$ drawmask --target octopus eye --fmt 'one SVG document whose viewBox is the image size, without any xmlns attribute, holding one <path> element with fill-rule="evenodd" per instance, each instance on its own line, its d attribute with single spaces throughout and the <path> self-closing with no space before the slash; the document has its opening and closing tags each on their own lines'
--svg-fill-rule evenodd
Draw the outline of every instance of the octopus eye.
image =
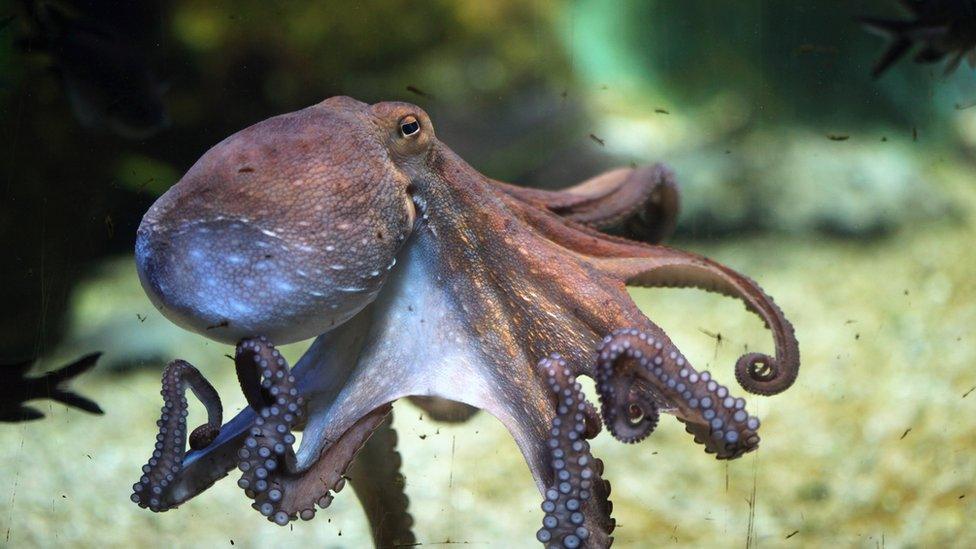
<svg viewBox="0 0 976 549">
<path fill-rule="evenodd" d="M 417 118 L 411 115 L 407 115 L 400 122 L 400 132 L 402 137 L 406 138 L 414 136 L 419 133 L 421 128 L 420 123 Z"/>
</svg>

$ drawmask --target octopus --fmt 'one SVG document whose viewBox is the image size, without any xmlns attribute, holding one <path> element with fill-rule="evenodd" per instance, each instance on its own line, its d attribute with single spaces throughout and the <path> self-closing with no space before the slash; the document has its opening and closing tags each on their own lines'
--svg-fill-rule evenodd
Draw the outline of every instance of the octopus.
<svg viewBox="0 0 976 549">
<path fill-rule="evenodd" d="M 236 345 L 235 368 L 248 407 L 224 424 L 220 396 L 195 367 L 177 359 L 164 369 L 161 392 L 164 400 L 155 447 L 132 491 L 132 502 L 156 512 L 169 510 L 197 495 L 236 468 L 239 485 L 258 513 L 278 525 L 314 518 L 349 483 L 364 506 L 377 547 L 415 543 L 391 417 L 391 403 L 405 398 L 439 420 L 461 421 L 484 409 L 507 428 L 523 455 L 543 499 L 538 541 L 549 547 L 605 547 L 612 542 L 610 487 L 587 442 L 603 429 L 626 444 L 641 441 L 655 429 L 661 411 L 676 416 L 697 443 L 720 459 L 733 459 L 757 448 L 759 420 L 707 371 L 697 371 L 663 331 L 637 308 L 626 287 L 695 287 L 737 298 L 762 319 L 773 336 L 773 354 L 749 352 L 735 362 L 735 378 L 746 391 L 761 395 L 779 394 L 793 384 L 799 371 L 799 350 L 791 323 L 755 282 L 710 259 L 659 244 L 674 228 L 680 198 L 672 172 L 662 165 L 616 169 L 559 191 L 524 188 L 483 176 L 437 139 L 429 116 L 417 106 L 400 102 L 367 103 L 336 96 L 306 109 L 264 120 L 229 137 L 205 153 L 146 213 L 136 236 L 136 261 L 141 283 L 155 306 L 174 323 L 216 341 Z M 292 369 L 276 346 L 312 338 L 313 342 Z M 207 409 L 207 422 L 189 430 L 187 388 Z M 583 375 L 595 380 L 599 406 L 587 400 L 577 380 Z"/>
</svg>

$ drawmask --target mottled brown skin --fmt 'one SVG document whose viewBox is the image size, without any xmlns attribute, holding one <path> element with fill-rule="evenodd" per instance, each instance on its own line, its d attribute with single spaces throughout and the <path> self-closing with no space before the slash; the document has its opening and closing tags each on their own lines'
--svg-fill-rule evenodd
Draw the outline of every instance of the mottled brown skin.
<svg viewBox="0 0 976 549">
<path fill-rule="evenodd" d="M 643 315 L 627 294 L 626 285 L 698 287 L 736 297 L 764 320 L 774 336 L 775 356 L 747 353 L 736 364 L 736 378 L 750 393 L 773 394 L 787 389 L 797 377 L 800 356 L 790 322 L 754 282 L 706 258 L 647 242 L 657 242 L 673 229 L 679 199 L 670 172 L 662 167 L 617 170 L 563 191 L 533 191 L 485 178 L 437 140 L 427 114 L 407 103 L 366 104 L 340 96 L 303 110 L 255 124 L 213 147 L 146 215 L 137 238 L 137 264 L 145 289 L 162 312 L 179 324 L 219 341 L 237 342 L 242 385 L 252 406 L 222 427 L 212 444 L 186 455 L 173 482 L 161 494 L 161 507 L 173 507 L 203 490 L 244 459 L 237 452 L 249 442 L 281 449 L 285 467 L 272 466 L 268 478 L 300 490 L 302 502 L 328 496 L 329 487 L 303 481 L 326 464 L 333 471 L 343 471 L 356 453 L 334 448 L 381 424 L 389 403 L 408 396 L 431 408 L 447 399 L 493 414 L 512 432 L 541 490 L 558 485 L 550 436 L 560 400 L 535 365 L 541 358 L 559 355 L 559 387 L 582 375 L 602 379 L 601 404 L 617 416 L 603 418 L 613 431 L 627 426 L 649 433 L 641 413 L 673 412 L 708 450 L 728 459 L 756 447 L 753 432 L 729 442 L 699 398 L 728 393 L 691 367 L 660 328 Z M 319 336 L 292 371 L 283 363 L 276 366 L 291 384 L 264 378 L 263 391 L 294 390 L 286 406 L 301 402 L 301 418 L 280 419 L 264 394 L 244 379 L 254 367 L 240 364 L 241 350 L 261 335 L 278 344 Z M 580 525 L 597 545 L 609 543 L 610 507 L 602 490 L 581 507 Z M 301 506 L 288 507 L 289 493 L 260 510 L 279 524 L 307 514 Z M 283 432 L 304 426 L 302 446 L 291 453 Z M 593 406 L 587 406 L 584 436 L 595 435 Z M 696 385 L 678 388 L 672 381 L 694 375 Z M 631 346 L 650 344 L 651 363 Z M 741 409 L 734 398 L 725 419 Z M 407 520 L 395 520 L 396 528 L 409 528 Z"/>
</svg>

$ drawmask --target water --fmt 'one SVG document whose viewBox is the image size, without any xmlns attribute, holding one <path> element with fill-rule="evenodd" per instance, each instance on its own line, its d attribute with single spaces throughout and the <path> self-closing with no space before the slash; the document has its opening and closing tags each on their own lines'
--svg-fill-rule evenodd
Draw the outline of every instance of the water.
<svg viewBox="0 0 976 549">
<path fill-rule="evenodd" d="M 0 270 L 0 355 L 6 363 L 39 356 L 36 371 L 52 370 L 94 349 L 105 352 L 98 368 L 71 384 L 107 412 L 99 418 L 45 400 L 33 402 L 46 419 L 0 426 L 0 539 L 5 546 L 297 546 L 362 547 L 370 542 L 364 515 L 348 489 L 313 520 L 282 529 L 261 519 L 235 484 L 236 473 L 173 512 L 152 514 L 127 500 L 153 444 L 161 367 L 176 356 L 193 362 L 216 385 L 228 415 L 245 406 L 224 346 L 178 329 L 152 307 L 137 281 L 132 255 L 136 227 L 146 209 L 210 147 L 246 125 L 344 93 L 365 101 L 406 100 L 430 112 L 439 138 L 486 175 L 527 185 L 557 188 L 615 166 L 667 161 L 682 184 L 682 211 L 672 245 L 708 256 L 751 276 L 776 300 L 796 327 L 803 361 L 799 381 L 781 396 L 748 399 L 763 423 L 761 449 L 727 465 L 705 454 L 668 415 L 650 439 L 631 447 L 603 434 L 592 443 L 613 486 L 616 546 L 968 546 L 974 544 L 974 454 L 976 267 L 971 255 L 976 207 L 976 72 L 965 64 L 945 77 L 945 62 L 924 66 L 903 58 L 876 80 L 870 74 L 886 43 L 855 23 L 855 16 L 906 17 L 895 1 L 829 7 L 817 2 L 755 2 L 722 8 L 706 2 L 467 2 L 412 5 L 379 0 L 311 5 L 148 3 L 138 8 L 64 7 L 71 38 L 95 32 L 96 46 L 75 46 L 45 12 L 4 5 L 0 19 L 16 14 L 0 31 L 0 233 L 6 258 Z M 394 408 L 416 535 L 425 545 L 453 543 L 531 547 L 542 519 L 538 493 L 514 442 L 499 422 L 483 413 L 464 425 L 439 424 L 405 401 Z M 744 349 L 769 350 L 772 344 L 761 323 L 732 300 L 692 290 L 632 290 L 633 298 L 695 364 L 732 386 L 732 365 Z M 294 364 L 308 342 L 288 346 L 284 352 Z M 202 422 L 203 411 L 192 407 L 190 424 Z"/>
</svg>

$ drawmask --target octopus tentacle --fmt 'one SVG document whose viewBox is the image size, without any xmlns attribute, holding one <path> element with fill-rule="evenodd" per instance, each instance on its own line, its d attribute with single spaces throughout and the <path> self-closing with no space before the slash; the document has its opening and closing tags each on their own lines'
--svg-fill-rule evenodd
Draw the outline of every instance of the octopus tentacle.
<svg viewBox="0 0 976 549">
<path fill-rule="evenodd" d="M 349 480 L 368 518 L 374 545 L 378 547 L 400 547 L 416 544 L 416 539 L 412 531 L 413 519 L 409 511 L 409 499 L 404 491 L 406 482 L 400 471 L 402 461 L 399 453 L 396 449 L 398 435 L 392 426 L 392 414 L 389 414 L 373 434 L 351 464 L 348 473 Z"/>
<path fill-rule="evenodd" d="M 218 393 L 194 366 L 182 360 L 176 360 L 169 363 L 163 372 L 161 393 L 164 400 L 160 418 L 157 422 L 159 432 L 152 456 L 142 468 L 143 475 L 133 487 L 133 493 L 130 499 L 141 507 L 157 512 L 167 510 L 173 507 L 166 496 L 172 483 L 181 472 L 186 449 L 186 421 L 188 406 L 185 391 L 188 386 L 205 407 L 208 415 L 208 421 L 194 429 L 189 438 L 191 449 L 198 450 L 209 445 L 218 436 L 222 422 L 222 406 Z"/>
<path fill-rule="evenodd" d="M 295 386 L 295 381 L 279 351 L 264 338 L 243 340 L 238 344 L 236 360 L 239 372 L 261 377 L 260 384 L 274 401 L 262 407 L 238 454 L 238 467 L 243 473 L 238 484 L 254 502 L 252 506 L 274 523 L 284 525 L 297 518 L 308 520 L 314 517 L 316 504 L 327 509 L 333 498 L 333 493 L 341 491 L 345 484 L 345 471 L 374 430 L 378 428 L 392 408 L 387 404 L 365 415 L 323 452 L 313 464 L 304 470 L 298 470 L 293 446 L 295 438 L 291 431 L 303 414 L 304 403 Z"/>
<path fill-rule="evenodd" d="M 553 420 L 548 445 L 551 455 L 551 464 L 554 474 L 554 483 L 546 489 L 542 509 L 545 513 L 542 527 L 537 533 L 537 540 L 550 548 L 607 547 L 612 543 L 611 533 L 615 526 L 615 520 L 610 517 L 612 506 L 608 499 L 610 491 L 609 483 L 601 478 L 603 467 L 602 461 L 593 457 L 586 439 L 588 430 L 587 422 L 593 412 L 564 359 L 555 354 L 538 362 L 537 369 L 545 378 L 550 389 L 558 397 L 557 414 Z M 598 526 L 600 530 L 595 531 L 585 526 L 585 506 L 604 507 Z"/>
<path fill-rule="evenodd" d="M 609 375 L 602 382 L 602 394 L 613 395 L 602 402 L 602 413 L 609 432 L 620 441 L 627 443 L 639 442 L 651 434 L 657 426 L 660 416 L 659 407 L 645 381 L 634 377 L 633 373 L 623 373 L 616 375 Z"/>
<path fill-rule="evenodd" d="M 756 448 L 759 442 L 758 429 L 761 422 L 745 410 L 745 400 L 730 395 L 728 389 L 716 382 L 707 371 L 698 373 L 669 341 L 629 327 L 618 330 L 604 339 L 598 350 L 596 384 L 608 430 L 617 438 L 628 443 L 639 441 L 651 433 L 656 425 L 659 404 L 654 395 L 661 395 L 674 403 L 677 418 L 686 424 L 686 430 L 710 453 L 715 453 L 718 459 L 733 459 Z"/>
<path fill-rule="evenodd" d="M 583 433 L 584 438 L 589 439 L 595 438 L 602 430 L 602 421 L 599 413 L 593 403 L 583 398 L 581 401 L 583 406 L 581 410 L 583 416 L 585 429 Z M 558 409 L 561 403 L 560 399 L 561 395 L 556 392 L 551 395 L 554 408 Z M 547 360 L 555 360 L 557 359 L 566 361 L 558 354 Z M 542 374 L 547 374 L 540 364 L 538 368 Z"/>
<path fill-rule="evenodd" d="M 649 243 L 658 243 L 668 238 L 674 231 L 680 206 L 680 193 L 672 171 L 663 164 L 634 168 L 618 168 L 596 176 L 571 187 L 555 191 L 522 187 L 498 181 L 492 181 L 502 191 L 522 201 L 550 211 L 564 218 L 601 231 L 608 231 Z"/>
<path fill-rule="evenodd" d="M 596 408 L 593 403 L 583 398 L 584 406 L 585 430 L 583 434 L 586 439 L 594 439 L 602 430 L 602 424 L 600 416 Z"/>
<path fill-rule="evenodd" d="M 799 371 L 799 349 L 792 325 L 772 299 L 752 280 L 723 265 L 698 255 L 658 245 L 649 245 L 601 233 L 589 227 L 558 217 L 554 214 L 513 200 L 508 203 L 522 219 L 550 241 L 591 260 L 598 268 L 627 285 L 651 287 L 693 287 L 739 299 L 747 308 L 761 318 L 773 336 L 775 356 L 758 353 L 749 353 L 739 358 L 735 367 L 737 379 L 744 389 L 755 394 L 772 395 L 786 390 L 795 382 Z"/>
<path fill-rule="evenodd" d="M 799 371 L 799 349 L 793 328 L 778 305 L 752 280 L 718 263 L 698 255 L 659 246 L 644 260 L 621 260 L 614 268 L 619 268 L 628 284 L 650 287 L 694 287 L 719 293 L 742 300 L 746 307 L 760 317 L 773 336 L 775 356 L 754 352 L 745 354 L 738 359 L 735 366 L 736 379 L 743 388 L 752 393 L 763 395 L 772 395 L 785 391 L 796 381 Z"/>
<path fill-rule="evenodd" d="M 235 359 L 235 367 L 240 387 L 245 398 L 249 406 L 254 410 L 259 411 L 275 402 L 271 396 L 267 388 L 263 387 L 261 376 L 257 369 L 259 365 L 253 359 L 253 355 L 242 355 L 240 347 L 238 347 Z"/>
</svg>

